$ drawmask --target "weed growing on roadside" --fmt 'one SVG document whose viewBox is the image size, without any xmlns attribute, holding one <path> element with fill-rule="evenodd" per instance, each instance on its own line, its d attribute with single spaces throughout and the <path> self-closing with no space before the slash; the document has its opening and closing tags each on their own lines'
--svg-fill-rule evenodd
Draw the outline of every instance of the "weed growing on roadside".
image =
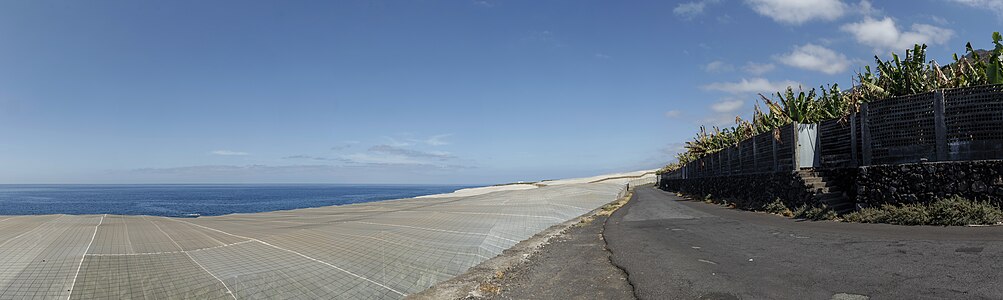
<svg viewBox="0 0 1003 300">
<path fill-rule="evenodd" d="M 786 217 L 790 217 L 794 215 L 792 211 L 786 206 L 780 198 L 777 198 L 771 202 L 764 205 L 763 210 L 764 211 L 769 213 L 781 215 Z"/>
<path fill-rule="evenodd" d="M 1003 210 L 999 207 L 989 203 L 970 200 L 958 197 L 941 199 L 929 204 L 883 205 L 879 207 L 865 208 L 859 211 L 844 215 L 845 220 L 852 222 L 871 223 L 884 223 L 902 225 L 940 225 L 945 226 L 986 225 L 1003 223 Z"/>
<path fill-rule="evenodd" d="M 819 220 L 835 220 L 837 216 L 836 212 L 828 208 L 824 203 L 820 205 L 803 205 L 793 212 L 794 217 L 802 219 L 806 219 L 818 221 Z"/>
</svg>

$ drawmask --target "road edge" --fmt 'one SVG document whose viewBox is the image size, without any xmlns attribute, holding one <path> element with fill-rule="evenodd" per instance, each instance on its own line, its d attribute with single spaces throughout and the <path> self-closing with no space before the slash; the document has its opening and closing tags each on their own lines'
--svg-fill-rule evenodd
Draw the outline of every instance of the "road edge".
<svg viewBox="0 0 1003 300">
<path fill-rule="evenodd" d="M 405 299 L 423 300 L 428 299 L 466 299 L 485 297 L 482 285 L 487 283 L 511 269 L 518 267 L 527 262 L 529 258 L 536 254 L 554 238 L 564 234 L 575 225 L 588 221 L 604 211 L 608 207 L 619 202 L 623 202 L 616 210 L 627 204 L 633 196 L 633 192 L 629 192 L 625 197 L 618 198 L 595 209 L 572 219 L 552 226 L 526 240 L 520 242 L 510 248 L 505 250 L 499 255 L 472 267 L 464 273 L 445 281 L 436 284 L 418 293 L 406 296 Z M 602 230 L 605 231 L 605 219 Z M 604 249 L 606 244 L 604 237 Z M 618 269 L 623 270 L 614 265 Z"/>
</svg>

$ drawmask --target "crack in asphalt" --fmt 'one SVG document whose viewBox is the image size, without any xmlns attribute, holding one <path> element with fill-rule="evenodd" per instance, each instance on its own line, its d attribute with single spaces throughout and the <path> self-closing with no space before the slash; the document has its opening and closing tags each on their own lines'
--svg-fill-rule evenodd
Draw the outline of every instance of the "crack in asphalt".
<svg viewBox="0 0 1003 300">
<path fill-rule="evenodd" d="M 603 249 L 608 253 L 607 258 L 610 264 L 621 271 L 623 273 L 628 285 L 630 286 L 632 295 L 634 299 L 639 299 L 636 286 L 632 281 L 629 273 L 624 267 L 616 263 L 613 258 L 613 253 L 605 236 L 605 232 L 608 221 L 612 218 L 612 213 L 603 220 L 603 224 L 600 230 L 600 236 L 603 242 Z M 617 209 L 617 211 L 627 205 L 626 203 Z M 636 195 L 632 195 L 630 200 L 628 202 L 633 199 Z"/>
</svg>

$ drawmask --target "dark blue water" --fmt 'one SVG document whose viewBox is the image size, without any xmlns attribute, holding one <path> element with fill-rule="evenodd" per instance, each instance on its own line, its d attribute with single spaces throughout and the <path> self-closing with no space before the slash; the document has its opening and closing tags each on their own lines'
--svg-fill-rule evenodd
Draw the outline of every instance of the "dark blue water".
<svg viewBox="0 0 1003 300">
<path fill-rule="evenodd" d="M 249 213 L 368 202 L 450 192 L 467 186 L 397 185 L 312 185 L 0 185 L 0 215 L 61 214 L 112 214 L 177 216 L 194 213 L 205 216 L 238 213 Z"/>
</svg>

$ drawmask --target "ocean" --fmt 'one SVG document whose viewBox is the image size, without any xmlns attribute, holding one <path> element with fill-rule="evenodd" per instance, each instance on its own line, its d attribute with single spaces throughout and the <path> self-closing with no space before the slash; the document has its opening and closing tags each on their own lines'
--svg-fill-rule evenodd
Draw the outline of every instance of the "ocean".
<svg viewBox="0 0 1003 300">
<path fill-rule="evenodd" d="M 181 216 L 188 214 L 199 214 L 203 216 L 260 212 L 369 202 L 451 192 L 468 186 L 438 185 L 356 185 L 334 184 L 287 184 L 209 185 L 158 184 L 154 185 L 0 185 L 0 215 L 69 214 L 103 214 Z"/>
</svg>

